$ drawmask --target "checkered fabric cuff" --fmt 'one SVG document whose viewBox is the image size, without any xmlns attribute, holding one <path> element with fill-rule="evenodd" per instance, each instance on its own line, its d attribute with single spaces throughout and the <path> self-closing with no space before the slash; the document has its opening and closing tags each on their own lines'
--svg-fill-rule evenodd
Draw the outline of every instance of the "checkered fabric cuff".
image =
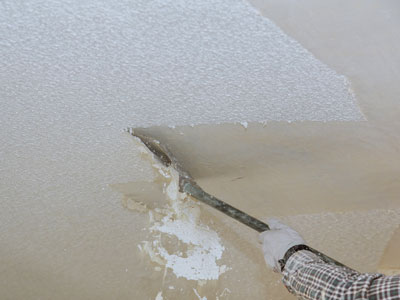
<svg viewBox="0 0 400 300">
<path fill-rule="evenodd" d="M 385 276 L 381 274 L 370 273 L 362 274 L 347 268 L 328 264 L 323 261 L 316 255 L 306 250 L 302 250 L 295 253 L 289 258 L 283 271 L 283 282 L 289 291 L 294 294 L 300 299 L 312 300 L 317 299 L 342 300 L 400 300 L 400 275 L 392 276 Z"/>
</svg>

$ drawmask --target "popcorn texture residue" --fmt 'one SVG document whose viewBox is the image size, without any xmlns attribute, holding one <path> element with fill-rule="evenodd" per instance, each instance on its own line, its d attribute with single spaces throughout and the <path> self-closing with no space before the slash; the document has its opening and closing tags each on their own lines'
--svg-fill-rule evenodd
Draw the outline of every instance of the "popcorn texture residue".
<svg viewBox="0 0 400 300">
<path fill-rule="evenodd" d="M 217 262 L 222 256 L 224 248 L 217 233 L 199 221 L 200 213 L 200 208 L 196 202 L 191 199 L 187 194 L 179 192 L 179 175 L 176 170 L 171 167 L 165 167 L 157 162 L 153 159 L 152 165 L 161 176 L 164 183 L 164 193 L 168 204 L 163 208 L 158 208 L 148 211 L 151 225 L 150 230 L 154 238 L 154 241 L 143 241 L 139 249 L 149 255 L 151 260 L 159 265 L 163 265 L 172 270 L 177 277 L 181 277 L 191 280 L 217 280 L 221 274 L 228 270 L 228 267 L 224 265 L 219 266 Z M 147 149 L 140 145 L 142 152 L 153 156 Z"/>
</svg>

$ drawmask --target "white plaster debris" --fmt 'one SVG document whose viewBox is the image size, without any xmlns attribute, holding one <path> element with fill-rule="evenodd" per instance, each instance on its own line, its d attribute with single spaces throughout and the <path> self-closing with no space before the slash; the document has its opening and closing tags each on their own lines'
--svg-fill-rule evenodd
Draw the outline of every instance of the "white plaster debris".
<svg viewBox="0 0 400 300">
<path fill-rule="evenodd" d="M 248 122 L 244 121 L 240 122 L 240 123 L 246 130 L 248 127 Z"/>
<path fill-rule="evenodd" d="M 193 290 L 195 294 L 199 300 L 207 300 L 207 297 L 201 297 L 198 292 L 194 287 Z"/>
<path fill-rule="evenodd" d="M 223 266 L 220 266 L 220 275 L 224 273 L 229 270 L 231 270 L 231 268 L 225 265 L 221 265 Z"/>
<path fill-rule="evenodd" d="M 166 167 L 157 162 L 152 153 L 143 148 L 146 155 L 152 159 L 152 164 L 155 169 L 159 170 L 165 181 L 164 189 L 164 193 L 169 204 L 163 209 L 159 208 L 149 212 L 149 219 L 152 226 L 149 228 L 156 238 L 153 242 L 147 241 L 142 242 L 141 249 L 148 254 L 153 262 L 171 269 L 176 276 L 185 278 L 189 280 L 196 280 L 201 281 L 218 279 L 220 275 L 230 269 L 225 265 L 218 266 L 217 261 L 221 259 L 225 247 L 221 243 L 218 234 L 207 226 L 200 223 L 200 208 L 198 204 L 190 199 L 187 194 L 179 192 L 179 175 L 173 167 Z M 176 250 L 172 253 L 168 252 L 167 245 L 162 244 L 162 235 L 166 235 L 175 237 L 187 248 L 183 251 Z M 137 143 L 140 143 L 140 139 L 134 138 Z M 155 217 L 154 213 L 161 217 Z"/>
<path fill-rule="evenodd" d="M 159 292 L 158 293 L 156 297 L 155 300 L 163 300 L 162 291 L 161 291 Z"/>
</svg>

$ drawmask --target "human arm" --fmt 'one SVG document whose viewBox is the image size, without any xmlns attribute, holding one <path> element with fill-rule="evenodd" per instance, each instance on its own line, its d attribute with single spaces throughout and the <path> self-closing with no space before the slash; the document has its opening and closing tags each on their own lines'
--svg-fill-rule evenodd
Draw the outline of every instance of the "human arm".
<svg viewBox="0 0 400 300">
<path fill-rule="evenodd" d="M 263 251 L 267 264 L 283 274 L 283 282 L 289 291 L 301 299 L 314 300 L 314 299 L 339 300 L 400 300 L 400 275 L 392 276 L 385 276 L 381 274 L 362 274 L 348 268 L 328 264 L 323 261 L 316 255 L 310 251 L 304 250 L 293 253 L 286 262 L 282 271 L 278 261 L 283 258 L 287 250 L 295 244 L 304 244 L 304 240 L 292 229 L 276 220 L 269 222 L 272 231 L 263 233 L 259 236 L 263 243 Z"/>
</svg>

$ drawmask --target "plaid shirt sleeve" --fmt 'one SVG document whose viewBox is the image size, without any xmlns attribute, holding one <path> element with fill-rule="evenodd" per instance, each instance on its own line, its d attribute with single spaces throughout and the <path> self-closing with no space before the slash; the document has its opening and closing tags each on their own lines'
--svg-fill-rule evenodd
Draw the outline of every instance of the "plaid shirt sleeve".
<svg viewBox="0 0 400 300">
<path fill-rule="evenodd" d="M 390 276 L 385 276 L 381 274 L 371 273 L 362 274 L 350 269 L 339 267 L 325 263 L 317 256 L 311 252 L 305 250 L 294 253 L 288 260 L 283 271 L 283 283 L 291 293 L 295 294 L 299 299 L 316 300 L 400 300 L 400 275 Z"/>
</svg>

